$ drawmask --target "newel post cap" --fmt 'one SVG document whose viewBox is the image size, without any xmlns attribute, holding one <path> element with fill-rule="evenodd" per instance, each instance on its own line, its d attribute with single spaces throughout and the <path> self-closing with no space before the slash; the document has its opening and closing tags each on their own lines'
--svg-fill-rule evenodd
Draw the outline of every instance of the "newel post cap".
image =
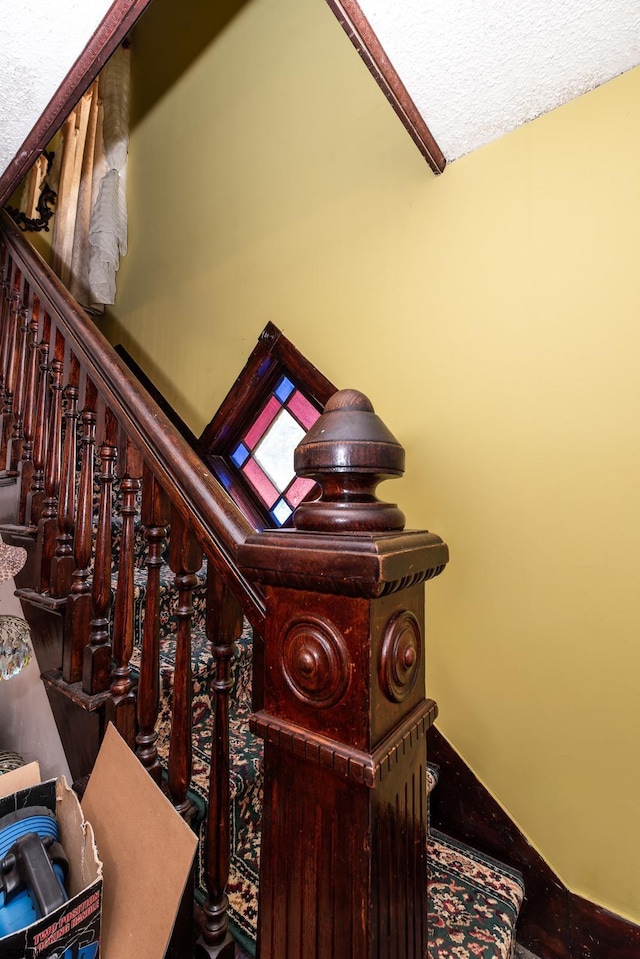
<svg viewBox="0 0 640 959">
<path fill-rule="evenodd" d="M 361 392 L 349 389 L 336 392 L 326 404 L 325 410 L 294 451 L 294 467 L 297 475 L 314 479 L 322 489 L 321 498 L 300 505 L 294 515 L 294 527 L 299 530 L 322 532 L 389 532 L 403 530 L 405 521 L 404 513 L 395 505 L 382 502 L 375 495 L 376 486 L 385 479 L 401 476 L 404 472 L 405 458 L 404 449 L 375 412 L 370 400 Z"/>
</svg>

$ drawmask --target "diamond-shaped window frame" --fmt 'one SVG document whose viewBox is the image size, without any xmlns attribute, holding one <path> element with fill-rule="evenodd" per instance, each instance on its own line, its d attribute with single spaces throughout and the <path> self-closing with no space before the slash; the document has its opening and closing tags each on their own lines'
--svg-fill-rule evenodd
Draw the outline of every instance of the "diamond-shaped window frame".
<svg viewBox="0 0 640 959">
<path fill-rule="evenodd" d="M 280 409 L 284 408 L 290 397 L 296 391 L 320 412 L 337 388 L 305 358 L 277 327 L 269 322 L 262 333 L 246 364 L 217 412 L 200 437 L 198 443 L 201 456 L 256 530 L 291 525 L 293 513 L 292 505 L 281 495 L 268 509 L 243 471 L 251 452 L 246 439 L 269 401 L 279 389 L 284 390 L 276 398 Z M 287 392 L 287 386 L 279 387 L 284 376 L 291 382 L 293 389 Z M 298 487 L 291 495 L 291 499 L 296 505 L 300 491 Z M 307 499 L 317 494 L 316 486 L 302 498 Z M 261 440 L 267 432 L 266 428 L 258 431 Z"/>
</svg>

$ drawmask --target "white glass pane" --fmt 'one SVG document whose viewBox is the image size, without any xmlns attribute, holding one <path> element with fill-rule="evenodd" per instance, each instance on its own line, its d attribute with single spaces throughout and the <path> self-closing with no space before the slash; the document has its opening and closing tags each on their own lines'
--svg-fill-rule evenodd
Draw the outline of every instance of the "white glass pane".
<svg viewBox="0 0 640 959">
<path fill-rule="evenodd" d="M 294 477 L 293 454 L 296 447 L 306 433 L 286 409 L 282 409 L 263 438 L 254 450 L 253 455 L 255 459 L 280 492 L 284 491 Z"/>
</svg>

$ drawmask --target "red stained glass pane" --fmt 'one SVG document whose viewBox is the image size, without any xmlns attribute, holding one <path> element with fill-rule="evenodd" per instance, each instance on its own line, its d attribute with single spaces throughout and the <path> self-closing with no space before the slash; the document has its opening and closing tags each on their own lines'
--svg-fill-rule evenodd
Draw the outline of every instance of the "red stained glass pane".
<svg viewBox="0 0 640 959">
<path fill-rule="evenodd" d="M 308 430 L 320 416 L 320 412 L 305 398 L 299 390 L 296 390 L 286 405 L 297 418 L 302 425 Z"/>
<path fill-rule="evenodd" d="M 286 498 L 293 507 L 297 507 L 302 500 L 313 487 L 315 485 L 313 480 L 305 478 L 299 477 L 292 483 L 286 494 Z"/>
<path fill-rule="evenodd" d="M 255 461 L 250 458 L 242 469 L 242 471 L 261 498 L 268 508 L 271 508 L 279 496 L 278 492 Z"/>
<path fill-rule="evenodd" d="M 253 425 L 245 435 L 244 441 L 249 448 L 253 449 L 262 437 L 280 409 L 281 405 L 279 401 L 275 396 L 271 397 Z"/>
</svg>

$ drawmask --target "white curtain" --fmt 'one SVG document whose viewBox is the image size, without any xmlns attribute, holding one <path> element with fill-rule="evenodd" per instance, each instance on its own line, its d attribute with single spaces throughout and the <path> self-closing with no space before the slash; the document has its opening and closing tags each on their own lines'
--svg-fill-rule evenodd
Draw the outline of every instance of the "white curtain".
<svg viewBox="0 0 640 959">
<path fill-rule="evenodd" d="M 120 257 L 127 251 L 127 218 L 125 180 L 129 133 L 130 50 L 120 47 L 106 65 L 98 78 L 80 101 L 63 126 L 49 183 L 58 194 L 52 242 L 52 267 L 73 295 L 85 308 L 98 312 L 107 304 L 115 303 L 117 273 Z"/>
</svg>

